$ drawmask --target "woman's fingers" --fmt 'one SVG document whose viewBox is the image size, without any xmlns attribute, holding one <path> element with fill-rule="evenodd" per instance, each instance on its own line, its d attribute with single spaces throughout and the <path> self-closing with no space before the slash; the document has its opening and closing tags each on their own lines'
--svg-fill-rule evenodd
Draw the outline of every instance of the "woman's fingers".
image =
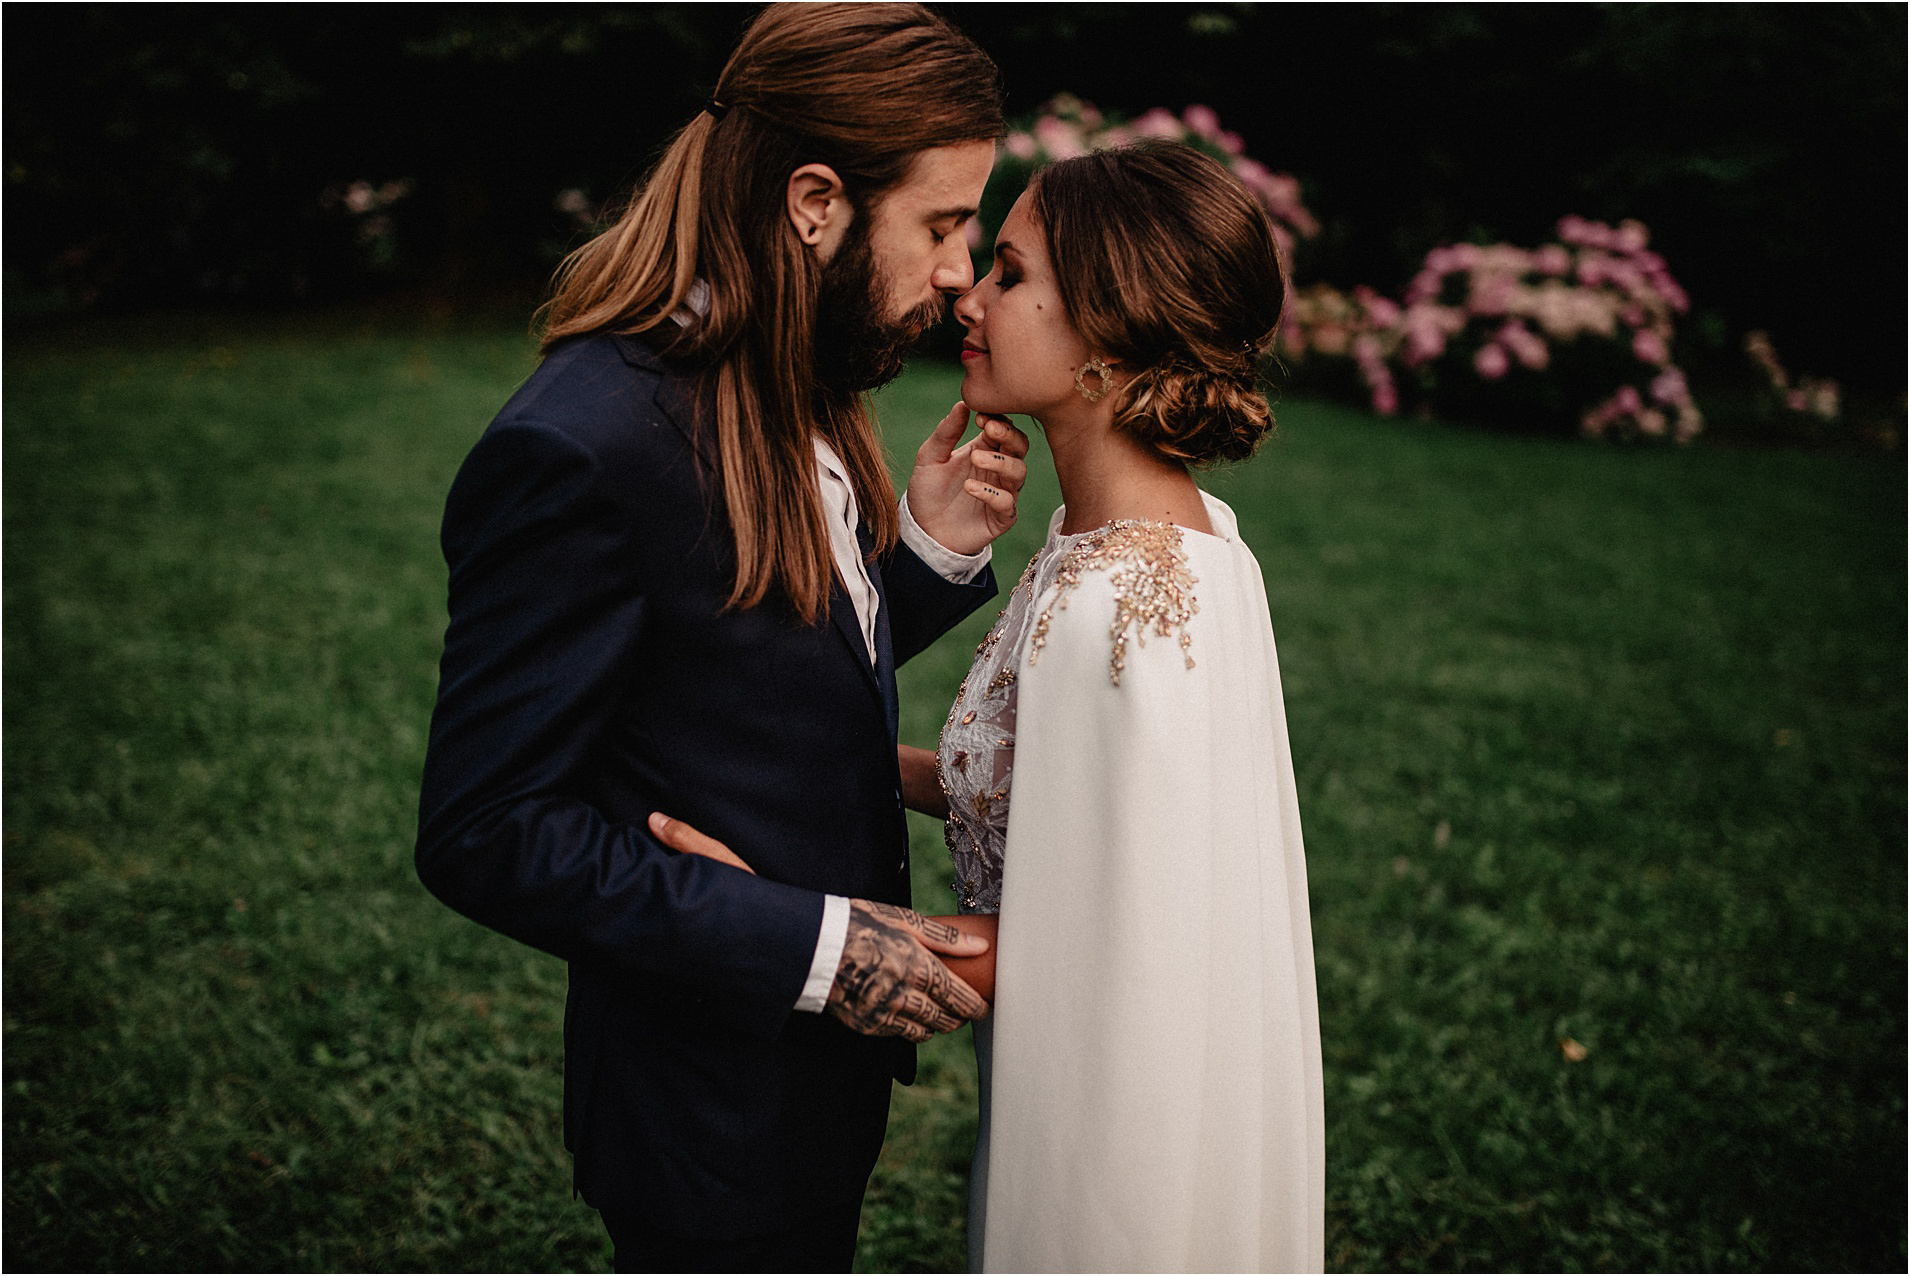
<svg viewBox="0 0 1910 1276">
<path fill-rule="evenodd" d="M 755 875 L 754 871 L 746 862 L 723 843 L 702 833 L 683 821 L 671 818 L 660 812 L 653 812 L 647 822 L 652 835 L 667 847 L 682 853 L 698 855 L 724 863 Z"/>
</svg>

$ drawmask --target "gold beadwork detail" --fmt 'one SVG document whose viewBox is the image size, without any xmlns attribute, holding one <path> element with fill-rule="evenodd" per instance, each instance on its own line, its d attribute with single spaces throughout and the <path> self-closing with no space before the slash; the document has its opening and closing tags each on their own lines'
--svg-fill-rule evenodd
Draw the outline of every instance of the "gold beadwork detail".
<svg viewBox="0 0 1910 1276">
<path fill-rule="evenodd" d="M 1195 667 L 1186 625 L 1199 610 L 1193 587 L 1198 581 L 1189 569 L 1179 526 L 1144 520 L 1118 520 L 1088 533 L 1067 552 L 1056 571 L 1056 596 L 1037 618 L 1030 640 L 1029 663 L 1033 666 L 1045 645 L 1055 610 L 1067 608 L 1070 596 L 1086 570 L 1107 569 L 1115 596 L 1115 615 L 1109 631 L 1112 647 L 1110 666 L 1111 682 L 1118 687 L 1125 664 L 1130 628 L 1138 645 L 1145 647 L 1150 628 L 1159 637 L 1176 637 L 1188 669 Z"/>
</svg>

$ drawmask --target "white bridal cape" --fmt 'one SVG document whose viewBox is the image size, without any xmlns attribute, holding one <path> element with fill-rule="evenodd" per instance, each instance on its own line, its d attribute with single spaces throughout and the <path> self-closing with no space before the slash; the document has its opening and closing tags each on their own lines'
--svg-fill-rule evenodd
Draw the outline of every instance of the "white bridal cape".
<svg viewBox="0 0 1910 1276">
<path fill-rule="evenodd" d="M 947 830 L 965 911 L 1000 911 L 995 1010 L 976 1033 L 985 1086 L 970 1235 L 971 1262 L 987 1271 L 1317 1271 L 1323 1267 L 1324 1143 L 1319 1039 L 1305 865 L 1275 647 L 1261 572 L 1225 503 L 1205 497 L 1214 536 L 1160 523 L 1120 522 L 1074 536 L 1059 535 L 1063 511 L 982 648 L 945 727 L 939 761 L 953 811 Z"/>
</svg>

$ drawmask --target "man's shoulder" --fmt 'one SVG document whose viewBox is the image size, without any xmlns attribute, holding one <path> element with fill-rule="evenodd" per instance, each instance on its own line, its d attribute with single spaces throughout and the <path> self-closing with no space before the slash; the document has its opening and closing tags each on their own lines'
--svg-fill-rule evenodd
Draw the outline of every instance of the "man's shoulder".
<svg viewBox="0 0 1910 1276">
<path fill-rule="evenodd" d="M 646 446 L 659 429 L 667 432 L 666 445 L 676 447 L 690 428 L 695 389 L 692 379 L 664 361 L 640 339 L 606 332 L 572 338 L 555 347 L 500 411 L 490 426 L 490 432 L 525 430 L 554 433 L 604 459 Z"/>
</svg>

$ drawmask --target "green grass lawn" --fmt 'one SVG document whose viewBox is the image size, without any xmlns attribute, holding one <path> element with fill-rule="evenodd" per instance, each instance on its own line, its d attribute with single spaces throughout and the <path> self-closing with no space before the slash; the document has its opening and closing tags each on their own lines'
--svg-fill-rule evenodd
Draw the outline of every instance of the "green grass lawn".
<svg viewBox="0 0 1910 1276">
<path fill-rule="evenodd" d="M 1336 1269 L 1872 1269 L 1905 1265 L 1905 473 L 1901 459 L 1856 454 L 1612 448 L 1378 421 L 1334 406 L 1294 401 L 1259 460 L 1209 477 L 1263 563 L 1282 657 L 1310 862 L 1326 1066 L 1329 1266 Z M 436 521 L 458 460 L 532 360 L 512 325 L 437 326 L 386 319 L 76 329 L 8 344 L 5 365 L 5 1266 L 17 1269 L 604 1269 L 608 1255 L 593 1213 L 572 1199 L 560 1132 L 562 965 L 464 922 L 427 896 L 411 873 L 414 804 L 444 611 Z M 925 1051 L 922 1082 L 897 1094 L 888 1145 L 864 1214 L 862 1269 L 960 1269 L 974 1070 L 961 1034 Z M 929 745 L 992 608 L 903 671 L 904 738 Z M 954 396 L 957 372 L 929 366 L 882 396 L 892 450 L 904 459 Z M 997 551 L 1010 579 L 1041 538 L 1055 491 L 1039 445 L 1022 524 Z M 915 823 L 918 903 L 950 906 L 939 828 Z"/>
</svg>

